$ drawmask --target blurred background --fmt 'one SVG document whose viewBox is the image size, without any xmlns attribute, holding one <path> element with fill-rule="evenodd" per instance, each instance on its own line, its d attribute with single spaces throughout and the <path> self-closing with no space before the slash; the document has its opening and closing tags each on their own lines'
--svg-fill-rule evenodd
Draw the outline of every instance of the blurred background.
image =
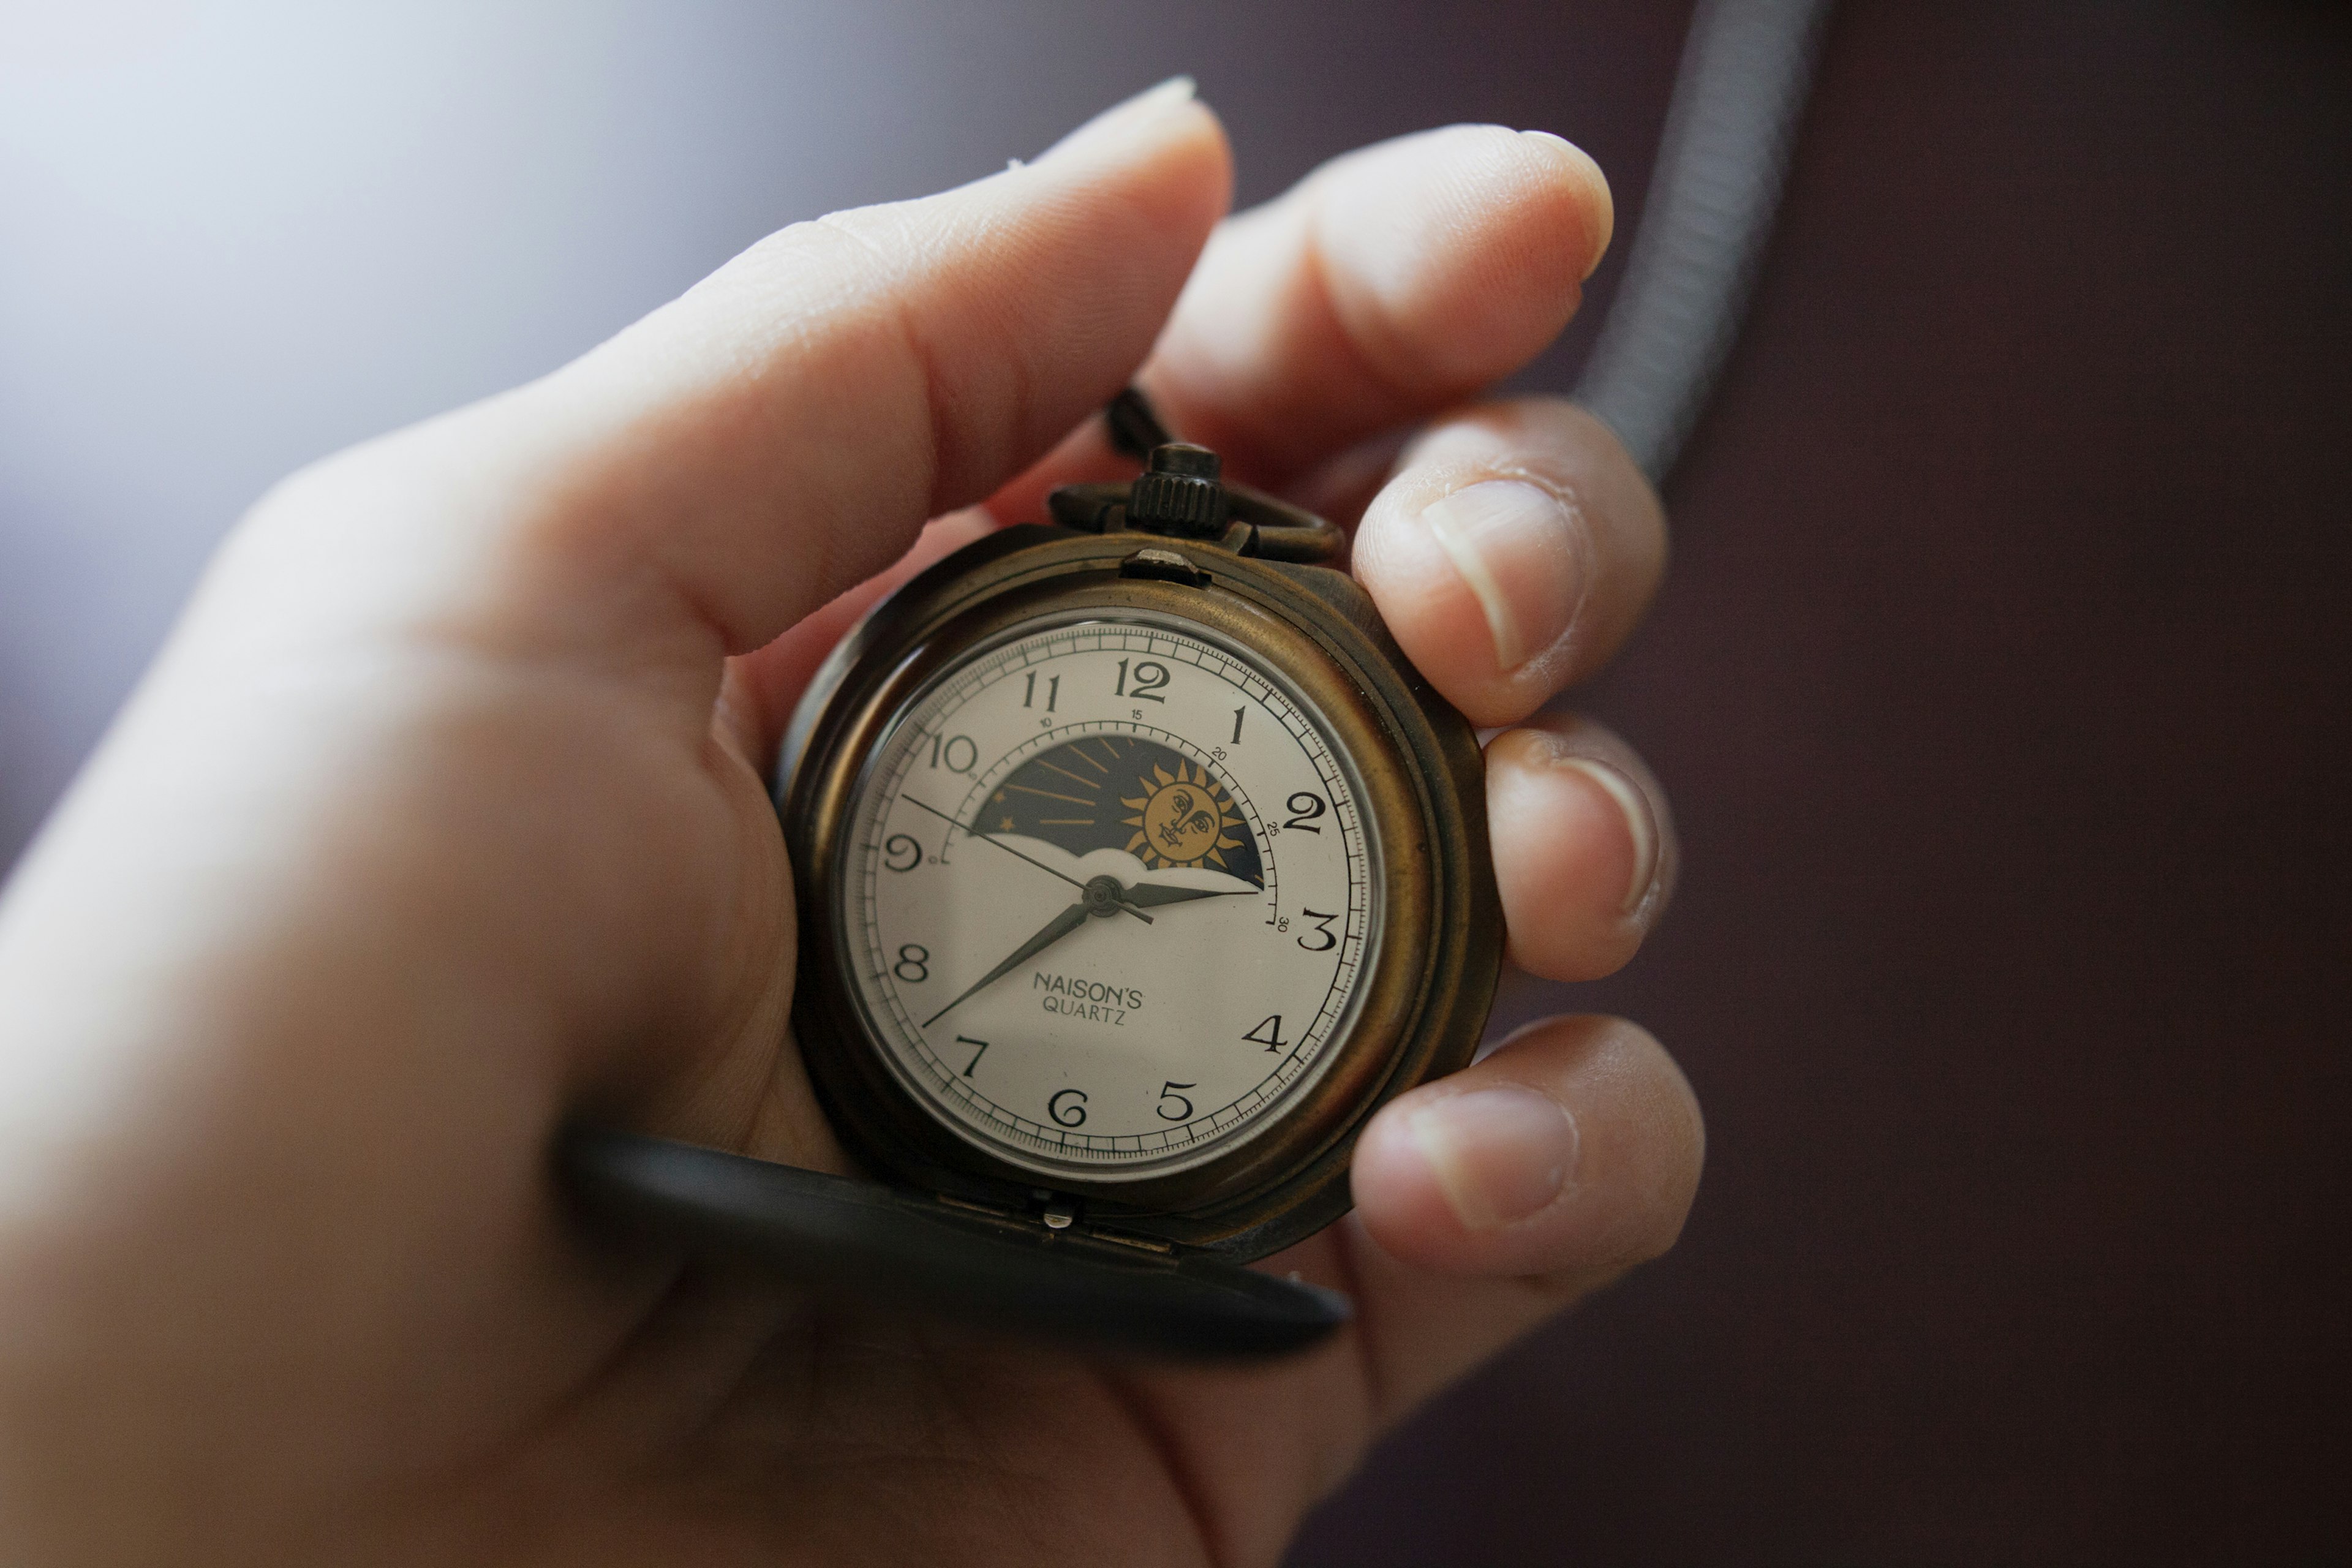
<svg viewBox="0 0 2352 1568">
<path fill-rule="evenodd" d="M 1628 1012 L 1676 1050 L 1709 1110 L 1710 1167 L 1682 1247 L 1444 1397 L 1309 1523 L 1297 1564 L 2319 1560 L 2347 1537 L 2346 1171 L 2352 816 L 2352 8 L 2317 4 L 1846 5 L 1833 17 L 1750 324 L 1673 484 L 1676 565 L 1651 625 L 1584 704 L 1640 744 L 1673 790 L 1687 851 L 1680 905 L 1634 966 L 1602 985 L 1507 991 L 1504 1022 L 1566 1007 Z M 1690 12 L 1681 4 L 797 4 L 409 0 L 395 7 L 0 0 L 0 866 L 13 860 L 152 653 L 215 541 L 271 479 L 324 451 L 523 380 L 579 352 L 782 223 L 982 175 L 1138 88 L 1188 70 L 1232 129 L 1247 203 L 1361 142 L 1459 120 L 1554 130 L 1591 151 L 1615 183 L 1620 236 L 1580 321 L 1521 384 L 1566 392 L 1623 267 Z"/>
</svg>

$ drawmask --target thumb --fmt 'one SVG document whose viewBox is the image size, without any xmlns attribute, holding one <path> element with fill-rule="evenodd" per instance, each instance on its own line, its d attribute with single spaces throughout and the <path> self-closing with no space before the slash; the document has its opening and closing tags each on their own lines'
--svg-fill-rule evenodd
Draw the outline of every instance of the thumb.
<svg viewBox="0 0 2352 1568">
<path fill-rule="evenodd" d="M 807 613 L 902 555 L 927 517 L 977 500 L 1039 456 L 1114 392 L 1144 357 L 1229 197 L 1231 160 L 1216 121 L 1181 78 L 1123 102 L 1031 163 L 931 197 L 840 213 L 789 227 L 757 244 L 673 302 L 539 383 L 331 459 L 295 479 L 257 509 L 236 552 L 271 552 L 289 542 L 321 575 L 355 576 L 348 563 L 384 555 L 386 574 L 353 589 L 397 618 L 488 619 L 501 645 L 642 658 L 676 650 L 716 684 L 715 654 L 759 647 Z M 343 572 L 333 574 L 310 519 L 337 518 Z"/>
</svg>

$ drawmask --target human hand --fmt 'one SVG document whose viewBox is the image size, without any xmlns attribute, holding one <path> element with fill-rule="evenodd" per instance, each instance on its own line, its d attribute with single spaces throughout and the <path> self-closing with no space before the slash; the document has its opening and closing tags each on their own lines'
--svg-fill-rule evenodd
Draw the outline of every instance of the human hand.
<svg viewBox="0 0 2352 1568">
<path fill-rule="evenodd" d="M 1672 885 L 1674 841 L 1655 784 L 1614 737 L 1538 707 L 1610 655 L 1649 598 L 1664 555 L 1657 501 L 1604 429 L 1556 401 L 1468 402 L 1550 341 L 1608 237 L 1608 195 L 1588 160 L 1552 138 L 1459 128 L 1358 153 L 1220 228 L 1230 177 L 1222 132 L 1185 90 L 1165 89 L 1115 110 L 1035 162 L 940 196 L 787 228 L 599 349 L 539 383 L 321 462 L 266 497 L 223 550 L 169 646 L 0 904 L 0 1533 L 11 1562 L 1267 1562 L 1383 1426 L 1549 1313 L 1672 1242 L 1696 1183 L 1702 1132 L 1687 1088 L 1654 1041 L 1618 1020 L 1554 1019 L 1382 1110 L 1358 1145 L 1353 1216 L 1269 1264 L 1349 1290 L 1360 1315 L 1335 1344 L 1271 1367 L 1107 1365 L 940 1326 L 824 1308 L 765 1282 L 615 1253 L 578 1232 L 549 1175 L 552 1131 L 574 1111 L 814 1167 L 846 1170 L 786 1033 L 794 947 L 790 872 L 761 779 L 785 715 L 831 641 L 885 586 L 996 522 L 1035 516 L 1049 486 L 1112 471 L 1088 416 L 1136 370 L 1177 429 L 1223 452 L 1230 472 L 1360 524 L 1355 567 L 1412 658 L 1492 740 L 1488 811 L 1514 961 L 1557 979 L 1604 973 L 1632 954 Z"/>
</svg>

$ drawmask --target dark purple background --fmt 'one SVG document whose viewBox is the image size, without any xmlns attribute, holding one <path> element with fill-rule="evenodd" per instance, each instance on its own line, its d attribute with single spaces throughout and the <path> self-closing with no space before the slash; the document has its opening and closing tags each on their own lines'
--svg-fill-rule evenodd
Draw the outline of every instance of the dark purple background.
<svg viewBox="0 0 2352 1568">
<path fill-rule="evenodd" d="M 1710 1168 L 1682 1248 L 1470 1381 L 1390 1442 L 1296 1549 L 1306 1564 L 2313 1560 L 2347 1548 L 2345 1162 L 2351 848 L 2343 731 L 2352 689 L 2352 16 L 2340 5 L 1850 5 L 1832 26 L 1782 226 L 1747 340 L 1671 493 L 1678 558 L 1653 622 L 1587 704 L 1643 747 L 1673 790 L 1688 853 L 1681 900 L 1648 952 L 1604 985 L 1513 992 L 1507 1011 L 1604 1006 L 1642 1017 L 1681 1056 L 1709 1111 Z M 88 5 L 0 56 L 0 861 L 21 843 L 155 643 L 212 539 L 267 481 L 310 455 L 525 377 L 603 336 L 764 230 L 835 205 L 931 189 L 1028 154 L 1112 97 L 1189 69 L 1234 130 L 1248 200 L 1360 141 L 1454 120 L 1558 130 L 1602 160 L 1631 235 L 1687 10 L 1645 4 L 775 5 L 422 1 L 373 14 L 244 0 L 210 7 Z M 1526 381 L 1566 390 L 1597 310 Z M 1592 281 L 1604 306 L 1625 247 Z"/>
<path fill-rule="evenodd" d="M 1303 1563 L 2312 1561 L 2348 1547 L 2344 1145 L 2352 973 L 2346 725 L 2352 707 L 2352 51 L 2344 10 L 2273 5 L 2160 10 L 1854 6 L 1832 26 L 1776 249 L 1745 342 L 1671 497 L 1678 557 L 1657 614 L 1588 706 L 1638 741 L 1674 791 L 1689 868 L 1677 909 L 1633 967 L 1572 1001 L 1641 1017 L 1677 1051 L 1708 1110 L 1709 1170 L 1680 1250 L 1470 1382 L 1392 1442 L 1297 1549 Z"/>
</svg>

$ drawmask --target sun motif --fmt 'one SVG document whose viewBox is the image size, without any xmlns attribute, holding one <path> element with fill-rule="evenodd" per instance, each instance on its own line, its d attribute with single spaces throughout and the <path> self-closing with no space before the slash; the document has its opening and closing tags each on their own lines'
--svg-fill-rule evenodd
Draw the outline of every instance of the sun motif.
<svg viewBox="0 0 2352 1568">
<path fill-rule="evenodd" d="M 1137 812 L 1122 821 L 1137 829 L 1125 848 L 1141 858 L 1148 868 L 1212 866 L 1227 868 L 1222 851 L 1240 847 L 1244 840 L 1231 835 L 1242 826 L 1220 785 L 1204 768 L 1197 768 L 1179 759 L 1175 773 L 1154 763 L 1150 775 L 1137 780 L 1144 793 L 1135 798 L 1120 797 L 1120 804 Z"/>
</svg>

